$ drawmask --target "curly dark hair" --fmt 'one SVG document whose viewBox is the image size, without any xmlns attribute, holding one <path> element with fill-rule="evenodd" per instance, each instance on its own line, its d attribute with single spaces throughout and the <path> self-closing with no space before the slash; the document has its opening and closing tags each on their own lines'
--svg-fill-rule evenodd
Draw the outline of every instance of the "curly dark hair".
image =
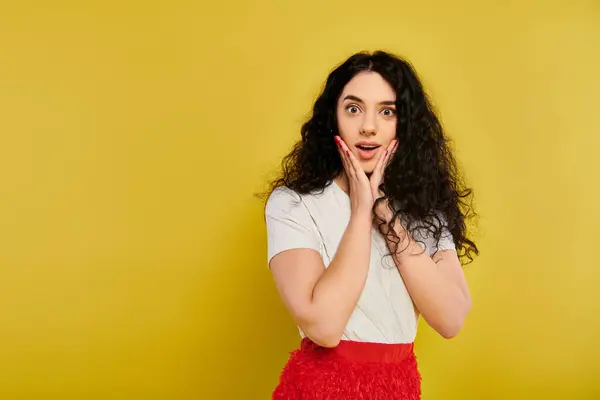
<svg viewBox="0 0 600 400">
<path fill-rule="evenodd" d="M 381 188 L 395 216 L 388 227 L 384 227 L 385 221 L 379 220 L 379 230 L 383 233 L 385 228 L 392 228 L 395 221 L 401 220 L 407 231 L 416 238 L 417 231 L 430 233 L 438 243 L 442 235 L 443 221 L 452 235 L 461 261 L 471 262 L 479 252 L 475 243 L 467 237 L 466 219 L 476 216 L 472 206 L 472 190 L 465 187 L 452 152 L 451 142 L 445 135 L 441 124 L 417 74 L 409 62 L 393 54 L 383 51 L 355 53 L 331 72 L 320 95 L 315 102 L 312 113 L 301 129 L 301 138 L 283 159 L 280 174 L 270 185 L 269 193 L 275 189 L 284 186 L 300 194 L 322 191 L 344 170 L 334 139 L 338 131 L 336 116 L 337 102 L 346 84 L 358 73 L 366 71 L 379 73 L 391 86 L 396 94 L 398 148 L 385 171 Z M 400 240 L 392 229 L 385 229 L 394 243 L 398 244 Z"/>
</svg>

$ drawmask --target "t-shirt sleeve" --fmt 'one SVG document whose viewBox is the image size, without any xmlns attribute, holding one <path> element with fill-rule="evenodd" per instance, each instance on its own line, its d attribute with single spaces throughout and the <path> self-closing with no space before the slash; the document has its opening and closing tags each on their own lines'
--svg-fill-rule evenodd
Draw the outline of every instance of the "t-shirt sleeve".
<svg viewBox="0 0 600 400">
<path fill-rule="evenodd" d="M 456 247 L 454 241 L 453 236 L 448 228 L 446 219 L 442 216 L 438 215 L 439 220 L 442 226 L 442 231 L 441 236 L 438 243 L 430 231 L 426 229 L 422 229 L 420 235 L 417 234 L 418 240 L 421 244 L 425 244 L 426 249 L 429 255 L 432 255 L 438 251 L 449 250 L 456 251 Z M 434 220 L 436 227 L 439 227 L 438 221 Z"/>
<path fill-rule="evenodd" d="M 268 199 L 265 210 L 265 214 L 268 245 L 268 264 L 274 256 L 286 250 L 302 248 L 315 249 L 318 253 L 320 250 L 320 241 L 318 233 L 314 223 L 305 205 L 296 193 L 286 188 L 277 188 Z"/>
<path fill-rule="evenodd" d="M 456 248 L 453 237 L 450 231 L 448 230 L 447 225 L 443 225 L 441 237 L 437 246 L 432 253 L 443 250 L 451 250 L 456 251 Z M 433 245 L 435 246 L 435 242 Z"/>
</svg>

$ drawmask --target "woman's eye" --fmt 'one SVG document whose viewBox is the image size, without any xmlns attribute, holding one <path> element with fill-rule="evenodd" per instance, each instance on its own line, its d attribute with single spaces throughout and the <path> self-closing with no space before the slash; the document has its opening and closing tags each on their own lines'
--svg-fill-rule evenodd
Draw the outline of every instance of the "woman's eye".
<svg viewBox="0 0 600 400">
<path fill-rule="evenodd" d="M 385 116 L 394 116 L 395 114 L 395 110 L 391 109 L 385 109 L 382 111 Z"/>
<path fill-rule="evenodd" d="M 349 105 L 351 106 L 347 106 L 346 110 L 351 113 L 354 114 L 359 112 L 360 111 L 358 107 L 353 105 Z"/>
</svg>

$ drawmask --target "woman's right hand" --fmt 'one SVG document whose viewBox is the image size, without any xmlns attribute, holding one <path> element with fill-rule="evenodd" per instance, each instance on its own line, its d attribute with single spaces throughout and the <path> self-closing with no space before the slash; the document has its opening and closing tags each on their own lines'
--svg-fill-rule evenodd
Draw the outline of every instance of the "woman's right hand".
<svg viewBox="0 0 600 400">
<path fill-rule="evenodd" d="M 354 155 L 343 140 L 338 136 L 334 136 L 349 185 L 349 195 L 351 203 L 351 216 L 363 216 L 370 219 L 372 216 L 372 209 L 374 202 L 370 181 L 360 164 Z"/>
</svg>

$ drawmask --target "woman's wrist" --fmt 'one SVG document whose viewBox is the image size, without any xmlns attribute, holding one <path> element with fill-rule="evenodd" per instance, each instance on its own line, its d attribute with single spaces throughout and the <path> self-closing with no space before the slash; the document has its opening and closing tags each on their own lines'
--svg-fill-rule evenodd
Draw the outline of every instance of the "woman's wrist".
<svg viewBox="0 0 600 400">
<path fill-rule="evenodd" d="M 352 223 L 356 223 L 368 225 L 372 225 L 372 210 L 370 209 L 357 209 L 359 210 L 354 210 L 351 212 L 350 221 Z"/>
<path fill-rule="evenodd" d="M 382 220 L 387 224 L 392 220 L 394 216 L 394 212 L 390 209 L 388 199 L 386 198 L 381 201 L 377 202 L 375 208 L 375 214 L 378 218 Z"/>
<path fill-rule="evenodd" d="M 377 204 L 375 208 L 375 213 L 377 217 L 384 221 L 384 225 L 382 227 L 384 235 L 387 237 L 390 228 L 394 230 L 394 236 L 399 239 L 399 242 L 395 242 L 395 247 L 399 248 L 404 250 L 395 255 L 400 259 L 404 259 L 413 255 L 421 254 L 424 249 L 424 245 L 418 241 L 414 239 L 410 232 L 402 225 L 398 217 L 391 228 L 390 223 L 395 217 L 395 213 L 389 206 L 387 198 Z"/>
</svg>

